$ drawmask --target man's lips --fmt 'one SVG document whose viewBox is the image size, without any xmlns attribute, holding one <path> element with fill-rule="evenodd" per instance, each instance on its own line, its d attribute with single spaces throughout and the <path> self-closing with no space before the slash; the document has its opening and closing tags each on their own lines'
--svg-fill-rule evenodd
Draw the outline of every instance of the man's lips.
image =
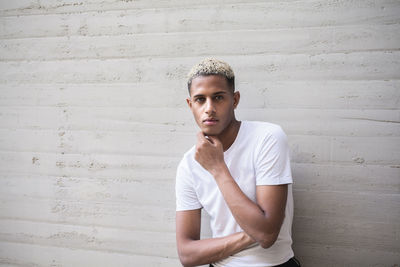
<svg viewBox="0 0 400 267">
<path fill-rule="evenodd" d="M 207 119 L 203 120 L 203 123 L 206 125 L 213 125 L 217 124 L 218 120 L 216 119 Z"/>
</svg>

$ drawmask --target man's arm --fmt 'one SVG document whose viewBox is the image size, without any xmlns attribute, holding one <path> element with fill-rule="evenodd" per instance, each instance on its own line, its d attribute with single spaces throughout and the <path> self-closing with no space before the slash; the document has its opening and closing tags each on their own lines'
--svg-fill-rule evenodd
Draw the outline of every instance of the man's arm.
<svg viewBox="0 0 400 267">
<path fill-rule="evenodd" d="M 254 243 L 251 237 L 244 232 L 241 232 L 219 238 L 212 238 L 200 240 L 201 214 L 200 208 L 195 210 L 181 211 L 176 211 L 176 234 L 178 253 L 181 263 L 185 266 L 194 266 L 211 263 L 223 259 L 240 251 Z"/>
<path fill-rule="evenodd" d="M 222 194 L 235 219 L 242 229 L 260 244 L 263 248 L 267 248 L 273 245 L 277 238 L 285 215 L 285 211 L 287 194 L 287 185 L 273 185 L 257 186 L 256 191 L 257 203 L 255 203 L 244 194 L 231 175 L 224 161 L 222 143 L 215 137 L 209 136 L 210 140 L 207 140 L 202 133 L 199 133 L 195 157 L 200 164 L 213 175 Z"/>
<path fill-rule="evenodd" d="M 287 194 L 287 185 L 273 185 L 257 186 L 256 189 L 257 203 L 255 203 L 248 198 L 241 190 L 230 174 L 228 169 L 227 171 L 222 171 L 214 175 L 221 192 L 235 219 L 242 229 L 258 242 L 263 248 L 267 248 L 273 245 L 277 238 L 285 215 L 285 210 Z"/>
</svg>

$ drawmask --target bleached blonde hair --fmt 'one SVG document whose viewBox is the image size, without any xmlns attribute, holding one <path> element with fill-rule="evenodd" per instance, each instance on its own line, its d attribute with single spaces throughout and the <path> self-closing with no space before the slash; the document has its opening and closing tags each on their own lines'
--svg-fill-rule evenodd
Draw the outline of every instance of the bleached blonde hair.
<svg viewBox="0 0 400 267">
<path fill-rule="evenodd" d="M 226 78 L 229 86 L 231 87 L 232 91 L 234 91 L 234 77 L 235 79 L 234 73 L 230 65 L 225 62 L 218 60 L 214 58 L 206 58 L 195 65 L 194 65 L 190 71 L 187 76 L 188 81 L 187 81 L 189 93 L 190 93 L 190 89 L 191 85 L 193 79 L 199 76 L 219 75 Z"/>
</svg>

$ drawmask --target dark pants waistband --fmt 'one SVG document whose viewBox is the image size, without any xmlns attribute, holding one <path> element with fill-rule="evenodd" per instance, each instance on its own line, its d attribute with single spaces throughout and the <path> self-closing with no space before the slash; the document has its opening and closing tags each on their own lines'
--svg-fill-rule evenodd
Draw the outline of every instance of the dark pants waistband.
<svg viewBox="0 0 400 267">
<path fill-rule="evenodd" d="M 286 262 L 282 264 L 275 266 L 273 267 L 301 267 L 300 262 L 294 257 L 290 259 Z M 213 265 L 211 264 L 208 266 L 213 267 Z"/>
</svg>

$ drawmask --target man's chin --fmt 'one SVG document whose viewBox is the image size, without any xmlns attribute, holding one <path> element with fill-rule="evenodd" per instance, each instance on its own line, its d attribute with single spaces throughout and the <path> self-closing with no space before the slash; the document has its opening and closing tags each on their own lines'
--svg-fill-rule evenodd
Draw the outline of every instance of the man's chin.
<svg viewBox="0 0 400 267">
<path fill-rule="evenodd" d="M 202 129 L 203 134 L 207 136 L 217 136 L 221 133 L 217 131 L 205 130 L 207 129 Z"/>
</svg>

